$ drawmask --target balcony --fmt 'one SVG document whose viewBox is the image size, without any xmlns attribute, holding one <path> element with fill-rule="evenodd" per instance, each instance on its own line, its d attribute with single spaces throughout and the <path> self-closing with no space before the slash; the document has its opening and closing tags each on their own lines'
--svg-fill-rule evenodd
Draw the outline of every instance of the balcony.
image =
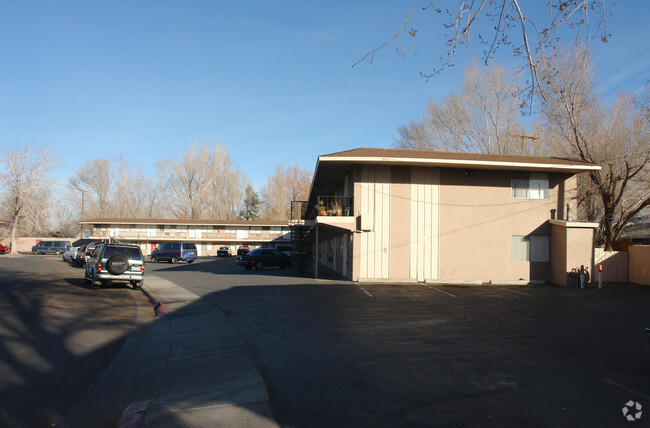
<svg viewBox="0 0 650 428">
<path fill-rule="evenodd" d="M 353 215 L 353 198 L 348 196 L 318 196 L 317 203 L 314 207 L 314 216 L 349 217 Z"/>
<path fill-rule="evenodd" d="M 353 213 L 353 198 L 349 196 L 318 196 L 317 202 L 313 208 L 312 215 L 310 218 L 314 219 L 316 224 L 334 227 L 334 228 L 343 229 L 350 231 L 356 229 L 356 219 Z"/>
</svg>

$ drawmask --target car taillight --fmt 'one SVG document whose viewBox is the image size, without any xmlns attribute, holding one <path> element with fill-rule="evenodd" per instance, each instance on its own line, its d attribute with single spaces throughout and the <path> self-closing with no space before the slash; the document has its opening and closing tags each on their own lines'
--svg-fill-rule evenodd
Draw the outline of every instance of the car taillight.
<svg viewBox="0 0 650 428">
<path fill-rule="evenodd" d="M 97 271 L 101 272 L 102 270 L 102 265 L 100 261 L 98 264 L 97 262 Z"/>
<path fill-rule="evenodd" d="M 142 274 L 143 272 L 144 274 L 145 267 L 146 266 L 142 265 L 140 270 Z"/>
</svg>

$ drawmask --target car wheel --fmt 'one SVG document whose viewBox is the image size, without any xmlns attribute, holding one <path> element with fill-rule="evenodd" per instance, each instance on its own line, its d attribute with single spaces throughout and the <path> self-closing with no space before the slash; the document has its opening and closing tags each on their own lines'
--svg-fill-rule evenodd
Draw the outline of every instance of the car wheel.
<svg viewBox="0 0 650 428">
<path fill-rule="evenodd" d="M 170 260 L 170 261 L 172 264 L 176 264 L 178 259 L 177 258 L 176 256 L 172 256 Z"/>
<path fill-rule="evenodd" d="M 58 255 L 62 254 L 61 253 L 59 250 L 55 250 L 55 254 Z"/>
<path fill-rule="evenodd" d="M 131 281 L 132 288 L 135 290 L 139 290 L 141 288 L 142 284 L 142 282 L 140 281 Z"/>
<path fill-rule="evenodd" d="M 264 266 L 263 262 L 257 262 L 255 265 L 256 269 L 258 270 L 262 270 Z"/>
<path fill-rule="evenodd" d="M 189 260 L 186 262 L 190 263 L 193 263 L 194 260 Z"/>
<path fill-rule="evenodd" d="M 115 254 L 108 259 L 106 264 L 108 272 L 114 275 L 120 275 L 124 273 L 128 269 L 129 265 L 129 260 L 125 255 L 121 254 Z"/>
<path fill-rule="evenodd" d="M 158 258 L 154 256 L 154 257 L 151 258 L 152 263 L 158 263 Z"/>
<path fill-rule="evenodd" d="M 98 289 L 104 284 L 100 281 L 96 280 L 93 279 L 91 283 L 91 288 L 96 290 L 97 289 Z"/>
</svg>

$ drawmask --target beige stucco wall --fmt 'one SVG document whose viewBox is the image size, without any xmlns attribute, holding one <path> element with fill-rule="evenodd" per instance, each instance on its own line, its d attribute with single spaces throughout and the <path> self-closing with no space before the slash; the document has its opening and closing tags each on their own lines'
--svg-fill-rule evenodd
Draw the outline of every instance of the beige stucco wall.
<svg viewBox="0 0 650 428">
<path fill-rule="evenodd" d="M 570 271 L 574 268 L 578 269 L 582 266 L 589 269 L 590 273 L 593 273 L 593 254 L 594 228 L 576 227 L 569 227 L 567 230 L 567 271 Z M 591 281 L 595 277 L 591 274 Z"/>
<path fill-rule="evenodd" d="M 473 170 L 469 176 L 461 169 L 445 169 L 441 172 L 440 203 L 440 278 L 445 279 L 492 281 L 509 280 L 550 280 L 550 263 L 513 262 L 511 253 L 512 235 L 541 235 L 550 236 L 550 228 L 546 221 L 551 217 L 551 209 L 564 216 L 564 206 L 572 197 L 557 198 L 560 193 L 569 193 L 575 186 L 575 180 L 565 181 L 567 176 L 549 173 L 549 199 L 535 200 L 511 198 L 511 172 L 503 171 Z"/>
<path fill-rule="evenodd" d="M 560 225 L 554 224 L 551 227 L 551 278 L 550 283 L 557 285 L 567 285 L 568 278 L 567 277 L 567 237 L 566 228 Z"/>
<path fill-rule="evenodd" d="M 573 270 L 579 271 L 583 265 L 590 273 L 591 281 L 595 281 L 594 270 L 594 235 L 595 231 L 594 226 L 587 223 L 566 222 L 559 221 L 552 222 L 551 257 L 551 283 L 564 286 L 568 285 L 573 286 L 569 277 L 569 273 Z"/>
<path fill-rule="evenodd" d="M 565 276 L 567 263 L 574 263 L 591 253 L 591 245 L 584 246 L 586 233 L 594 233 L 591 229 L 552 236 L 548 221 L 552 216 L 562 219 L 566 216 L 566 203 L 573 203 L 572 215 L 575 219 L 575 200 L 576 178 L 567 174 L 549 174 L 549 198 L 540 200 L 514 199 L 511 195 L 511 171 L 480 170 L 466 171 L 458 169 L 422 168 L 358 165 L 354 171 L 354 214 L 359 217 L 359 231 L 352 236 L 352 280 L 388 279 L 398 281 L 428 280 L 493 282 L 522 280 L 551 282 L 560 278 L 553 278 L 552 260 L 561 259 Z M 512 235 L 540 235 L 549 237 L 549 262 L 512 262 Z M 568 244 L 572 252 L 558 253 L 565 250 Z"/>
</svg>

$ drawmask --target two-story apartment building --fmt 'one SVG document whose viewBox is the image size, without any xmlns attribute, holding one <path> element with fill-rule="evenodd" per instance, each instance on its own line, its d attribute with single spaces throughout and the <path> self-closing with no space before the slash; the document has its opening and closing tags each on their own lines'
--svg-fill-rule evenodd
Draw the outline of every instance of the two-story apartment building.
<svg viewBox="0 0 650 428">
<path fill-rule="evenodd" d="M 319 156 L 304 218 L 292 224 L 314 243 L 315 269 L 324 265 L 355 281 L 393 281 L 451 283 L 528 283 L 541 282 L 566 285 L 572 268 L 593 265 L 593 241 L 596 224 L 576 222 L 576 174 L 596 170 L 598 166 L 579 161 L 555 158 L 366 148 Z"/>
<path fill-rule="evenodd" d="M 196 244 L 200 256 L 211 256 L 216 255 L 218 248 L 224 246 L 229 247 L 234 255 L 238 246 L 247 245 L 252 249 L 257 247 L 273 245 L 289 245 L 291 240 L 290 229 L 286 221 L 238 220 L 197 220 L 96 218 L 79 222 L 85 230 L 91 230 L 89 238 L 94 240 L 117 241 L 135 244 L 140 246 L 144 254 L 148 255 L 162 242 L 182 242 L 190 241 Z"/>
</svg>

